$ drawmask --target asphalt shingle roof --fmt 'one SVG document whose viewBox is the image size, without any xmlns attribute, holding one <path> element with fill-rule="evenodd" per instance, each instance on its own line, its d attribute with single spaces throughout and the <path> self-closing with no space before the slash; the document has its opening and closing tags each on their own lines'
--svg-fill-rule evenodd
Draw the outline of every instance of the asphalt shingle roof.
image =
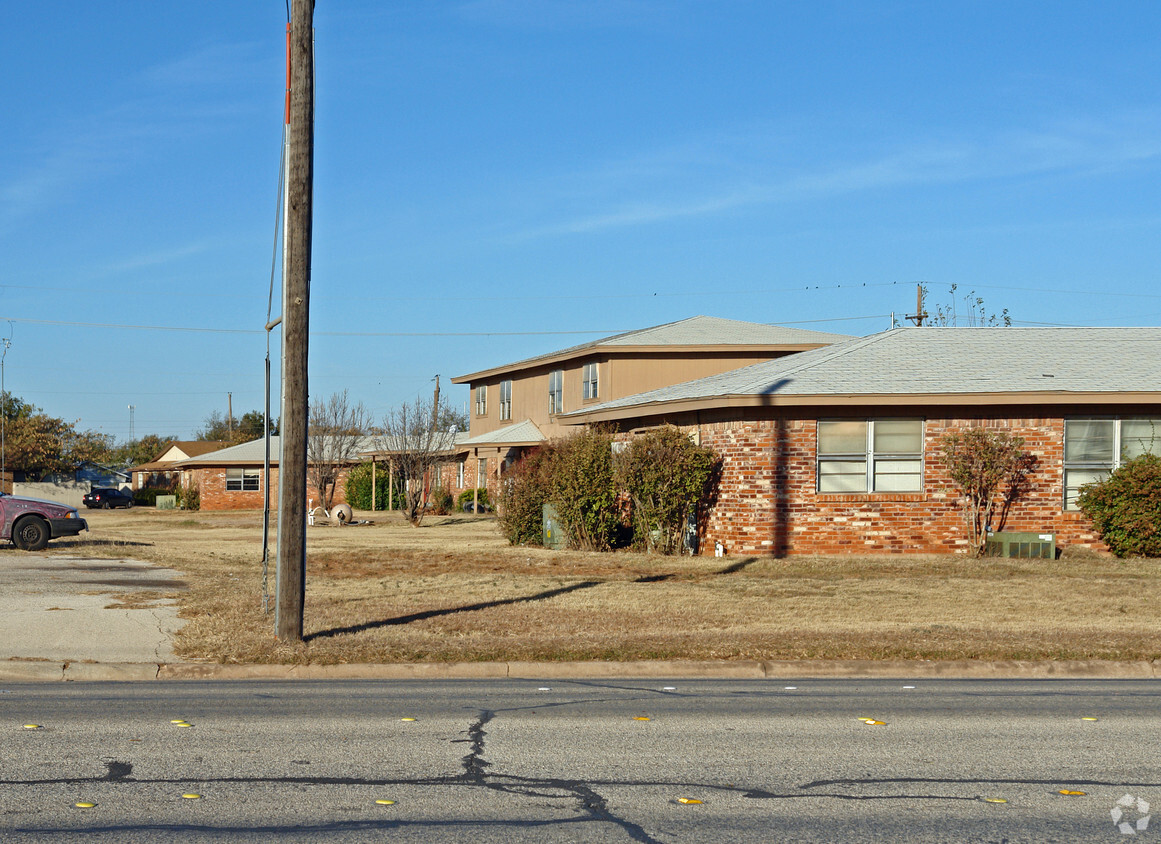
<svg viewBox="0 0 1161 844">
<path fill-rule="evenodd" d="M 615 335 L 480 371 L 487 372 L 521 369 L 543 361 L 578 357 L 588 351 L 610 347 L 629 349 L 636 347 L 693 346 L 710 346 L 777 347 L 828 344 L 851 339 L 850 335 L 836 334 L 796 328 L 703 316 L 696 316 L 684 320 Z M 467 375 L 454 377 L 453 382 L 459 383 L 472 376 Z"/>
<path fill-rule="evenodd" d="M 1161 328 L 937 328 L 900 328 L 753 365 L 725 373 L 615 400 L 575 413 L 579 415 L 646 404 L 745 396 L 884 395 L 1056 392 L 1071 393 L 1161 392 Z"/>
</svg>

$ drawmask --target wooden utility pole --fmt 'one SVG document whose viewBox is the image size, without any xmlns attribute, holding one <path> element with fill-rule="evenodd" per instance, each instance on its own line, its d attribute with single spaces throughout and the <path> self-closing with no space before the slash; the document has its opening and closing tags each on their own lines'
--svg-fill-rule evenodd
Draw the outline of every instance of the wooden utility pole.
<svg viewBox="0 0 1161 844">
<path fill-rule="evenodd" d="M 924 311 L 923 302 L 923 288 L 921 284 L 917 284 L 917 302 L 916 313 L 913 315 L 908 315 L 904 318 L 910 321 L 914 321 L 917 327 L 921 327 L 928 314 Z"/>
<path fill-rule="evenodd" d="M 305 591 L 305 568 L 308 395 L 307 377 L 312 224 L 313 139 L 314 104 L 313 23 L 314 0 L 293 0 L 290 31 L 289 151 L 287 181 L 286 269 L 284 285 L 282 330 L 283 409 L 279 471 L 279 505 L 280 535 L 277 550 L 276 636 L 283 641 L 301 641 L 303 636 L 303 611 Z"/>
</svg>

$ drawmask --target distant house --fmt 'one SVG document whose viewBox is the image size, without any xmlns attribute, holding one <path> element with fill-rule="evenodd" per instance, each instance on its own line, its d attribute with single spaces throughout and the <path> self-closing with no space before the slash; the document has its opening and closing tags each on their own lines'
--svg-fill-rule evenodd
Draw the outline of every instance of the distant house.
<svg viewBox="0 0 1161 844">
<path fill-rule="evenodd" d="M 1075 507 L 1080 486 L 1105 476 L 1122 461 L 1145 450 L 1161 454 L 1161 328 L 940 328 L 896 329 L 645 392 L 588 404 L 561 417 L 568 424 L 612 424 L 622 440 L 660 424 L 675 424 L 725 458 L 719 496 L 705 523 L 706 546 L 720 541 L 730 554 L 914 551 L 944 552 L 964 549 L 966 538 L 956 493 L 940 461 L 940 442 L 943 435 L 977 426 L 1019 434 L 1036 460 L 1029 487 L 994 529 L 1055 535 L 1057 544 L 1102 547 L 1089 522 Z"/>
<path fill-rule="evenodd" d="M 132 477 L 132 488 L 136 490 L 150 488 L 172 489 L 179 482 L 181 471 L 176 465 L 182 461 L 228 447 L 229 443 L 221 441 L 202 441 L 173 441 L 167 444 L 161 453 L 150 462 L 136 466 L 129 470 Z"/>
<path fill-rule="evenodd" d="M 467 475 L 467 483 L 494 488 L 503 469 L 532 447 L 573 430 L 568 414 L 632 395 L 849 340 L 850 336 L 704 316 L 698 316 L 668 324 L 632 331 L 453 378 L 452 383 L 470 385 L 470 438 L 460 443 L 464 464 L 458 472 Z"/>
</svg>

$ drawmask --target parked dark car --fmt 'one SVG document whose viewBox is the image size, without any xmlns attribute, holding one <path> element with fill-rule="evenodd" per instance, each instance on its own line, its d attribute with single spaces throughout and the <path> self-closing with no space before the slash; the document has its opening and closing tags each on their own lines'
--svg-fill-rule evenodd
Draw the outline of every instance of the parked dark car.
<svg viewBox="0 0 1161 844">
<path fill-rule="evenodd" d="M 119 508 L 130 508 L 135 504 L 132 496 L 120 490 L 112 488 L 93 488 L 82 499 L 85 506 L 91 509 L 100 508 L 104 509 Z"/>
</svg>

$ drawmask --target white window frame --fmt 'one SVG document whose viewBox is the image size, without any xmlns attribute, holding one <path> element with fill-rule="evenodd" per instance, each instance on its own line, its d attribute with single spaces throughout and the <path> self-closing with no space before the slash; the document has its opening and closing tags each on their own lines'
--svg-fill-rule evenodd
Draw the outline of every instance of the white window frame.
<svg viewBox="0 0 1161 844">
<path fill-rule="evenodd" d="M 475 410 L 476 416 L 485 416 L 487 412 L 487 385 L 478 385 L 475 389 Z"/>
<path fill-rule="evenodd" d="M 599 364 L 595 362 L 584 363 L 582 370 L 582 396 L 584 400 L 590 400 L 599 398 Z"/>
<path fill-rule="evenodd" d="M 226 483 L 225 487 L 226 491 L 259 491 L 261 487 L 261 470 L 257 468 L 237 467 L 226 468 L 225 477 Z"/>
<path fill-rule="evenodd" d="M 1115 417 L 1111 416 L 1090 416 L 1086 417 L 1068 417 L 1064 419 L 1064 429 L 1062 507 L 1067 512 L 1079 512 L 1076 500 L 1081 487 L 1088 483 L 1101 481 L 1130 458 L 1126 454 L 1129 438 L 1123 438 L 1123 422 L 1151 422 L 1156 438 L 1147 450 L 1161 455 L 1161 418 L 1142 416 Z M 1079 432 L 1070 434 L 1070 428 L 1079 428 L 1080 423 L 1112 423 L 1112 437 L 1109 460 L 1069 458 L 1070 442 Z"/>
<path fill-rule="evenodd" d="M 512 400 L 512 381 L 509 379 L 500 382 L 499 389 L 499 419 L 502 421 L 507 421 L 511 419 Z"/>
<path fill-rule="evenodd" d="M 549 377 L 549 400 L 548 413 L 552 415 L 563 412 L 563 369 L 557 369 L 550 372 Z"/>
<path fill-rule="evenodd" d="M 924 445 L 926 436 L 924 419 L 911 418 L 885 418 L 881 419 L 819 419 L 816 424 L 816 493 L 829 495 L 889 493 L 911 494 L 923 492 L 925 476 Z M 883 423 L 900 422 L 919 423 L 919 452 L 875 452 L 875 422 Z M 862 451 L 822 453 L 823 426 L 831 423 L 861 423 L 865 425 L 865 443 Z M 834 466 L 841 463 L 862 465 L 863 488 L 845 490 L 823 489 L 825 473 L 822 468 L 828 464 Z M 917 475 L 917 484 L 915 489 L 888 489 L 883 487 L 877 479 L 902 475 Z M 891 464 L 914 464 L 917 471 L 889 473 L 879 471 L 880 465 Z M 851 478 L 856 473 L 848 473 Z"/>
<path fill-rule="evenodd" d="M 462 489 L 464 488 L 465 474 L 465 460 L 459 460 L 457 467 L 457 488 Z"/>
</svg>

